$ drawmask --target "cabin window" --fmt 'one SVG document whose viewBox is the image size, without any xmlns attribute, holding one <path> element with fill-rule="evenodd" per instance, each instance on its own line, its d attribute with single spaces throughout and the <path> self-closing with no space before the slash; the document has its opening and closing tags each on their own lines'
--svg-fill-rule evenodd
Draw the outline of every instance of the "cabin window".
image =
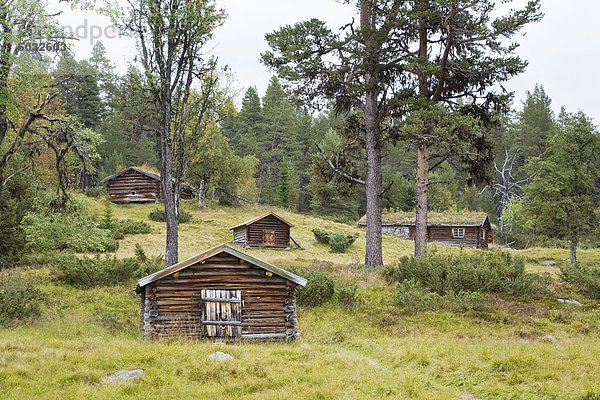
<svg viewBox="0 0 600 400">
<path fill-rule="evenodd" d="M 266 244 L 275 244 L 275 230 L 263 230 L 263 243 Z"/>
<path fill-rule="evenodd" d="M 241 336 L 241 314 L 242 302 L 240 290 L 215 290 L 203 289 L 201 293 L 202 324 L 205 337 L 237 337 Z"/>
<path fill-rule="evenodd" d="M 135 191 L 131 191 L 131 195 L 136 195 L 136 192 Z"/>
<path fill-rule="evenodd" d="M 464 238 L 465 234 L 465 228 L 452 228 L 452 234 L 453 238 L 458 239 L 460 239 Z"/>
</svg>

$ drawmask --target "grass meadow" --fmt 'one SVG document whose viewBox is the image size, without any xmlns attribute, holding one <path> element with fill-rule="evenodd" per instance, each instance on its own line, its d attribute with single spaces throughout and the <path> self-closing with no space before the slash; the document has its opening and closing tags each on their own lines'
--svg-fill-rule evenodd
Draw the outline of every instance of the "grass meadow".
<svg viewBox="0 0 600 400">
<path fill-rule="evenodd" d="M 555 279 L 557 268 L 543 266 L 542 261 L 552 259 L 560 263 L 569 256 L 566 249 L 532 249 L 515 252 L 524 255 L 529 270 L 554 276 L 553 293 L 538 300 L 493 296 L 486 311 L 458 313 L 418 312 L 395 305 L 393 288 L 378 272 L 360 266 L 364 255 L 364 232 L 353 226 L 275 210 L 294 225 L 292 235 L 304 248 L 287 251 L 249 250 L 251 254 L 284 268 L 297 266 L 327 271 L 340 280 L 357 285 L 357 302 L 350 308 L 332 303 L 323 306 L 299 309 L 300 340 L 290 344 L 245 342 L 231 344 L 187 341 L 145 342 L 139 332 L 139 299 L 133 293 L 135 283 L 81 290 L 53 280 L 47 268 L 20 268 L 2 272 L 28 276 L 37 282 L 43 295 L 43 312 L 37 321 L 0 329 L 0 398 L 13 399 L 212 399 L 217 398 L 268 399 L 600 399 L 600 305 Z M 180 228 L 180 260 L 218 244 L 231 242 L 229 227 L 269 209 L 251 206 L 240 208 L 212 207 L 200 212 L 192 201 L 183 205 L 194 219 Z M 153 234 L 129 236 L 120 242 L 117 257 L 132 256 L 137 242 L 150 254 L 160 254 L 164 246 L 164 225 L 152 222 Z M 333 254 L 313 239 L 312 227 L 362 234 L 347 254 Z M 385 235 L 384 240 L 385 263 L 394 263 L 399 257 L 412 253 L 412 243 Z M 147 214 L 158 205 L 112 206 L 115 217 L 148 220 Z M 129 383 L 103 382 L 104 377 L 122 369 L 144 369 L 145 376 Z M 600 250 L 580 251 L 581 261 L 600 264 Z M 222 363 L 208 359 L 209 354 L 221 350 L 236 358 Z M 583 303 L 582 307 L 558 303 L 557 296 L 575 296 Z M 107 203 L 90 199 L 91 205 L 100 214 Z M 437 245 L 433 251 L 467 251 Z"/>
</svg>

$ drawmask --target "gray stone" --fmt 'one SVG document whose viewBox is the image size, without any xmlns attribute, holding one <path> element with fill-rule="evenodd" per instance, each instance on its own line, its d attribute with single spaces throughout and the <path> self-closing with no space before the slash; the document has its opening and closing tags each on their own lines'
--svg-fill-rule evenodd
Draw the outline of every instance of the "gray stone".
<svg viewBox="0 0 600 400">
<path fill-rule="evenodd" d="M 144 375 L 144 371 L 140 369 L 135 370 L 122 370 L 104 378 L 104 381 L 108 382 L 119 381 L 128 381 L 143 377 Z"/>
<path fill-rule="evenodd" d="M 542 341 L 555 344 L 559 342 L 559 339 L 554 336 L 550 335 L 544 335 L 546 336 L 542 337 Z"/>
<path fill-rule="evenodd" d="M 228 354 L 223 352 L 218 351 L 214 353 L 213 353 L 207 357 L 210 359 L 218 361 L 227 361 L 232 360 L 235 358 L 234 357 Z"/>
<path fill-rule="evenodd" d="M 552 260 L 544 260 L 542 264 L 545 266 L 553 267 L 557 265 L 556 261 Z"/>
<path fill-rule="evenodd" d="M 558 302 L 566 304 L 570 304 L 578 306 L 582 306 L 582 304 L 576 300 L 568 298 L 560 298 L 559 297 Z"/>
</svg>

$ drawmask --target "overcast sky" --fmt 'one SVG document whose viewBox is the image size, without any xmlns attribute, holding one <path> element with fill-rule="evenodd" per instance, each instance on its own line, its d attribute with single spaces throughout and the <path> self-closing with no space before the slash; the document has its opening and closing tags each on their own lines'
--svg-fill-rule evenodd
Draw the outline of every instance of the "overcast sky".
<svg viewBox="0 0 600 400">
<path fill-rule="evenodd" d="M 532 90 L 536 83 L 542 84 L 553 102 L 553 107 L 557 112 L 562 104 L 570 111 L 582 110 L 600 124 L 600 111 L 597 100 L 600 89 L 600 81 L 594 78 L 599 71 L 600 51 L 600 24 L 597 19 L 600 14 L 600 2 L 596 0 L 542 0 L 542 6 L 545 17 L 540 23 L 528 25 L 525 36 L 518 39 L 521 45 L 518 53 L 530 63 L 527 71 L 504 86 L 509 90 L 514 91 L 518 108 L 527 90 Z M 264 38 L 265 33 L 271 32 L 281 26 L 315 17 L 327 21 L 332 28 L 336 28 L 351 20 L 354 13 L 354 6 L 341 4 L 333 0 L 217 0 L 229 15 L 225 24 L 216 31 L 211 50 L 222 65 L 228 65 L 236 75 L 240 91 L 253 85 L 263 94 L 271 74 L 259 61 L 259 55 L 267 48 Z M 77 58 L 86 58 L 91 48 L 92 29 L 103 30 L 100 39 L 108 49 L 109 58 L 113 60 L 118 72 L 123 73 L 135 54 L 135 46 L 131 39 L 113 38 L 105 30 L 110 24 L 109 20 L 94 13 L 68 10 L 63 13 L 61 22 L 75 29 L 87 23 L 87 28 L 81 28 L 80 32 L 88 32 L 87 38 L 83 38 L 74 46 Z M 526 3 L 522 0 L 514 4 Z"/>
</svg>

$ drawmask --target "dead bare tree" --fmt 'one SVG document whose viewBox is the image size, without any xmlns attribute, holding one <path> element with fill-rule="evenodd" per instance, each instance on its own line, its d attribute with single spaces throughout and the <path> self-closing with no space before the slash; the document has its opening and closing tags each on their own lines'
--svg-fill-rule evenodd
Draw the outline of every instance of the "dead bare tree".
<svg viewBox="0 0 600 400">
<path fill-rule="evenodd" d="M 505 226 L 502 221 L 502 216 L 503 212 L 511 200 L 512 199 L 521 199 L 523 194 L 523 185 L 531 181 L 533 175 L 520 179 L 516 178 L 514 175 L 515 166 L 519 158 L 519 149 L 514 153 L 510 154 L 508 150 L 505 150 L 505 157 L 501 167 L 494 161 L 494 169 L 498 179 L 492 186 L 494 192 L 493 195 L 498 201 L 497 211 L 500 223 L 500 229 L 503 230 Z"/>
</svg>

